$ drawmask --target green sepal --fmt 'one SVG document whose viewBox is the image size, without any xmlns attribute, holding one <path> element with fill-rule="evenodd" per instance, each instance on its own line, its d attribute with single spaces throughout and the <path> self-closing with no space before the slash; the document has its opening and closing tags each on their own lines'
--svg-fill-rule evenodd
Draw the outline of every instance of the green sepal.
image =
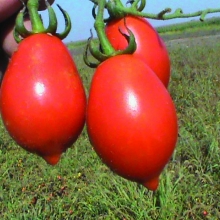
<svg viewBox="0 0 220 220">
<path fill-rule="evenodd" d="M 56 33 L 57 29 L 57 18 L 55 13 L 53 9 L 50 4 L 46 1 L 45 2 L 46 6 L 47 6 L 49 17 L 49 23 L 48 27 L 45 32 L 47 33 L 51 33 L 52 35 Z"/>
<path fill-rule="evenodd" d="M 65 30 L 61 33 L 56 33 L 57 29 L 57 18 L 55 13 L 53 9 L 50 5 L 47 0 L 45 0 L 45 4 L 46 4 L 49 16 L 49 24 L 47 28 L 45 30 L 41 16 L 38 12 L 39 2 L 39 0 L 28 0 L 27 5 L 27 7 L 30 18 L 32 29 L 31 31 L 27 30 L 24 24 L 24 12 L 26 11 L 26 7 L 24 3 L 24 7 L 18 14 L 15 23 L 14 33 L 14 38 L 17 43 L 21 42 L 22 39 L 31 35 L 39 33 L 43 33 L 47 34 L 47 33 L 57 37 L 62 40 L 63 39 L 68 35 L 71 29 L 71 20 L 67 12 L 62 9 L 59 5 L 57 5 L 60 10 L 62 13 L 65 19 Z"/>
<path fill-rule="evenodd" d="M 59 39 L 63 39 L 70 33 L 71 29 L 72 26 L 70 17 L 68 13 L 64 10 L 57 4 L 58 7 L 62 13 L 65 19 L 65 30 L 61 33 L 57 33 L 53 35 L 57 36 Z"/>
<path fill-rule="evenodd" d="M 23 36 L 23 38 L 31 35 L 32 33 L 32 32 L 27 30 L 24 24 L 24 13 L 26 9 L 26 7 L 25 7 L 18 13 L 15 23 L 15 27 L 16 35 L 18 35 L 19 34 L 22 38 Z"/>
</svg>

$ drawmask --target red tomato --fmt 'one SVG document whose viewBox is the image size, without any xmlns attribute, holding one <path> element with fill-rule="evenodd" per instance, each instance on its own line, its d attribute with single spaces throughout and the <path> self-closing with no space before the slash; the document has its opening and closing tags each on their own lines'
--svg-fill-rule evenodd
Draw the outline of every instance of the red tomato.
<svg viewBox="0 0 220 220">
<path fill-rule="evenodd" d="M 44 158 L 48 163 L 54 165 L 59 161 L 60 156 L 66 149 L 72 145 L 82 131 L 85 121 L 86 98 L 83 86 L 79 75 L 73 60 L 64 44 L 56 37 L 45 34 L 36 34 L 25 39 L 20 43 L 17 51 L 12 57 L 2 83 L 0 97 L 0 108 L 4 124 L 9 133 L 18 144 L 29 151 L 37 154 Z"/>
<path fill-rule="evenodd" d="M 177 139 L 178 128 L 175 107 L 168 92 L 161 82 L 147 65 L 139 59 L 131 55 L 120 55 L 109 59 L 99 65 L 95 73 L 92 81 L 87 110 L 87 128 L 89 137 L 94 149 L 102 160 L 108 166 L 119 175 L 125 178 L 142 184 L 150 190 L 156 190 L 158 183 L 158 177 L 169 160 L 174 150 Z"/>
<path fill-rule="evenodd" d="M 127 26 L 133 33 L 135 37 L 137 45 L 137 49 L 134 53 L 134 55 L 140 58 L 147 63 L 149 67 L 153 70 L 167 88 L 169 83 L 170 75 L 170 61 L 168 52 L 164 43 L 162 39 L 151 25 L 146 19 L 140 17 L 126 16 L 124 21 L 124 18 L 111 21 L 107 23 L 106 28 L 106 34 L 113 47 L 118 50 L 122 50 L 127 47 L 128 43 L 125 37 L 120 33 L 119 29 L 124 33 L 128 33 L 125 27 L 124 22 L 126 21 Z"/>
</svg>

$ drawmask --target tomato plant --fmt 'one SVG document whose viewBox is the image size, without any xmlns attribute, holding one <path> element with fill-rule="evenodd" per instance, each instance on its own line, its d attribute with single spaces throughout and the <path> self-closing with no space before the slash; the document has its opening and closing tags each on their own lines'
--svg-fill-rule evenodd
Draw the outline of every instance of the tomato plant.
<svg viewBox="0 0 220 220">
<path fill-rule="evenodd" d="M 117 50 L 121 50 L 125 49 L 128 45 L 127 39 L 120 32 L 128 34 L 127 29 L 131 30 L 135 37 L 137 48 L 134 55 L 140 58 L 147 63 L 149 67 L 153 70 L 167 88 L 169 82 L 170 76 L 170 61 L 168 52 L 164 42 L 157 32 L 148 21 L 144 18 L 139 17 L 135 16 L 125 16 L 124 18 L 114 19 L 107 23 L 105 28 L 106 34 L 113 47 Z M 126 27 L 124 26 L 126 22 Z"/>
<path fill-rule="evenodd" d="M 89 96 L 86 121 L 89 138 L 95 150 L 105 164 L 122 177 L 142 184 L 152 190 L 156 190 L 159 176 L 172 154 L 176 144 L 178 128 L 175 108 L 169 93 L 154 73 L 143 61 L 132 55 L 119 55 L 108 59 L 99 65 L 95 72 L 92 82 Z"/>
</svg>

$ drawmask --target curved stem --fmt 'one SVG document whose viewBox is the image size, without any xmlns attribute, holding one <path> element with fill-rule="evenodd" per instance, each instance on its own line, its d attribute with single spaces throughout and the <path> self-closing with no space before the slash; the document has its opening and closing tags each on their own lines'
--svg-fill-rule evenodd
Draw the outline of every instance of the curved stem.
<svg viewBox="0 0 220 220">
<path fill-rule="evenodd" d="M 210 13 L 213 13 L 220 12 L 220 8 L 218 9 L 210 9 L 202 10 L 192 13 L 188 13 L 184 14 L 182 10 L 183 9 L 175 9 L 177 10 L 173 13 L 166 15 L 166 13 L 160 18 L 159 18 L 157 14 L 157 16 L 153 15 L 152 16 L 153 19 L 159 19 L 165 20 L 179 18 L 183 18 L 196 17 L 200 16 L 200 20 L 204 20 L 205 16 Z M 144 13 L 142 14 L 145 16 L 148 14 Z M 170 10 L 167 12 L 171 12 L 171 8 Z"/>
<path fill-rule="evenodd" d="M 94 26 L 96 30 L 98 38 L 99 38 L 100 44 L 104 53 L 104 54 L 109 55 L 115 52 L 114 48 L 112 46 L 107 38 L 104 29 L 105 31 L 105 24 L 103 18 L 104 14 L 104 10 L 106 2 L 106 0 L 99 0 L 98 6 L 98 11 L 95 22 Z"/>
</svg>

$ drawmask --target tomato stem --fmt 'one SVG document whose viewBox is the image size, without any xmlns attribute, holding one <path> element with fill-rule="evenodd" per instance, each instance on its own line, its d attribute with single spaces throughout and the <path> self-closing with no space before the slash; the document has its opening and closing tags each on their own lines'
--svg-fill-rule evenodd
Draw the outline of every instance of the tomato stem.
<svg viewBox="0 0 220 220">
<path fill-rule="evenodd" d="M 32 32 L 35 33 L 41 33 L 45 31 L 45 29 L 42 22 L 41 18 L 38 12 L 39 5 L 39 1 L 37 0 L 28 0 L 27 5 L 27 6 L 29 13 L 30 18 L 32 27 Z"/>
<path fill-rule="evenodd" d="M 146 3 L 146 0 L 140 0 L 140 5 L 138 8 L 137 6 L 139 2 L 138 0 L 128 0 L 128 3 L 132 3 L 130 7 L 124 7 L 120 0 L 112 0 L 107 3 L 106 2 L 105 7 L 109 13 L 112 18 L 122 18 L 126 15 L 130 15 L 143 17 L 151 19 L 160 20 L 166 20 L 180 18 L 185 18 L 196 17 L 200 16 L 200 21 L 204 21 L 207 14 L 220 12 L 220 8 L 212 9 L 208 9 L 197 11 L 192 13 L 188 13 L 184 14 L 182 10 L 183 9 L 177 8 L 172 14 L 171 12 L 171 8 L 166 8 L 160 12 L 156 14 L 150 13 L 146 13 L 142 11 L 145 7 Z M 98 5 L 99 0 L 89 0 L 92 2 L 96 5 Z"/>
<path fill-rule="evenodd" d="M 100 44 L 99 47 L 92 41 L 93 37 L 93 35 L 91 31 L 91 36 L 88 40 L 88 43 L 85 51 L 83 56 L 85 64 L 86 64 L 90 67 L 93 68 L 97 67 L 100 63 L 111 57 L 124 54 L 132 54 L 136 49 L 136 45 L 135 38 L 132 32 L 127 28 L 128 34 L 128 35 L 120 31 L 123 36 L 128 40 L 128 45 L 126 49 L 124 50 L 115 50 L 112 46 L 107 37 L 105 33 L 104 11 L 106 4 L 106 0 L 100 0 L 98 3 L 98 11 L 97 15 L 93 14 L 95 18 L 95 21 L 94 26 L 97 33 L 98 39 Z M 93 57 L 99 61 L 98 63 L 93 63 L 88 60 L 88 50 L 89 50 Z M 119 4 L 120 0 L 114 0 L 115 4 Z M 126 23 L 126 19 L 125 22 L 125 27 L 127 27 Z"/>
<path fill-rule="evenodd" d="M 109 55 L 115 52 L 114 48 L 112 46 L 108 40 L 105 34 L 104 28 L 105 30 L 105 24 L 103 19 L 104 15 L 104 10 L 106 2 L 106 0 L 100 0 L 98 4 L 98 12 L 96 17 L 94 26 L 96 30 L 98 38 L 99 38 L 101 47 L 102 47 L 103 52 L 107 55 Z"/>
</svg>

